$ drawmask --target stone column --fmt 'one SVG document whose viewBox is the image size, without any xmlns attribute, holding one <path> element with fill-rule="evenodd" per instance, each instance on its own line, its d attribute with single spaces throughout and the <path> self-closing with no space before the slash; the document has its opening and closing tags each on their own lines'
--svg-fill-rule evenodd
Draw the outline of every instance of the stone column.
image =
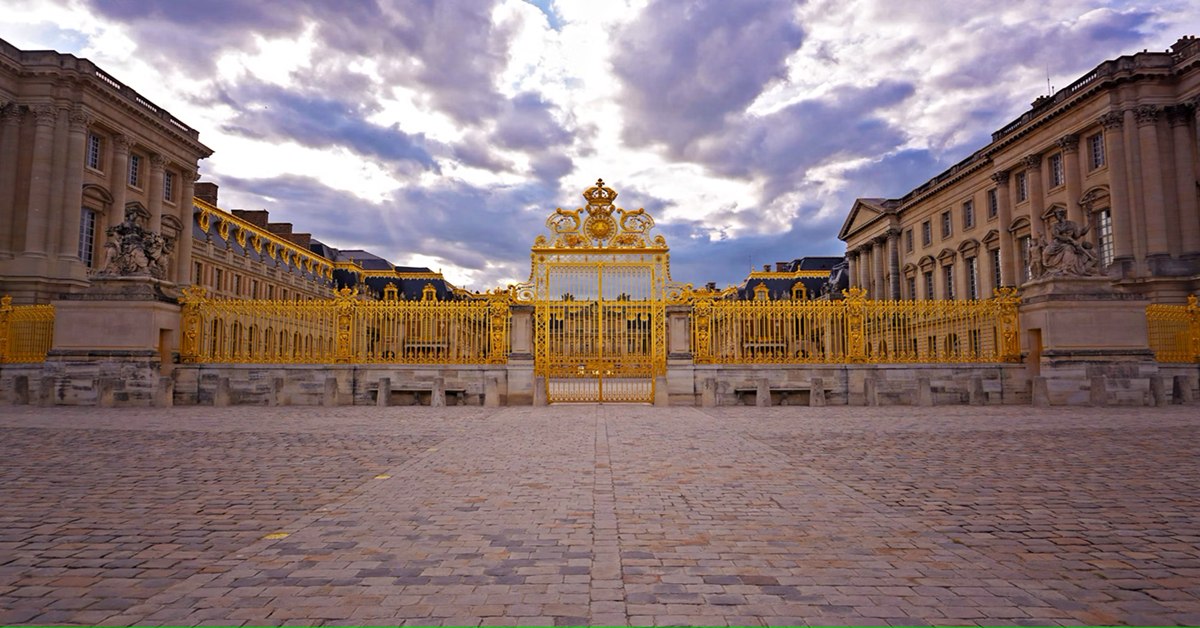
<svg viewBox="0 0 1200 628">
<path fill-rule="evenodd" d="M 38 257 L 44 257 L 47 249 L 47 232 L 51 218 L 50 201 L 54 128 L 58 113 L 57 109 L 51 105 L 40 105 L 33 109 L 36 125 L 33 148 L 28 210 L 27 214 L 24 250 L 26 254 Z"/>
<path fill-rule="evenodd" d="M 1106 157 L 1109 172 L 1110 198 L 1114 235 L 1114 265 L 1123 262 L 1122 266 L 1131 266 L 1134 259 L 1133 236 L 1128 185 L 1128 177 L 1123 134 L 1123 113 L 1119 111 L 1112 111 L 1101 116 L 1097 121 L 1103 126 Z"/>
<path fill-rule="evenodd" d="M 865 243 L 859 247 L 859 257 L 857 285 L 866 292 L 869 292 L 870 286 L 869 274 L 870 264 L 870 246 Z"/>
<path fill-rule="evenodd" d="M 1142 195 L 1145 213 L 1144 217 L 1147 239 L 1147 259 L 1155 257 L 1169 257 L 1168 231 L 1169 227 L 1166 215 L 1164 192 L 1164 183 L 1158 142 L 1157 125 L 1161 110 L 1154 105 L 1141 105 L 1134 111 L 1137 122 L 1138 145 L 1142 169 Z"/>
<path fill-rule="evenodd" d="M 124 211 L 128 179 L 129 151 L 132 143 L 130 138 L 122 134 L 113 134 L 112 139 L 112 150 L 110 170 L 111 182 L 110 192 L 112 196 L 112 205 L 109 211 L 108 226 L 118 226 L 124 219 Z"/>
<path fill-rule="evenodd" d="M 885 273 L 885 260 L 886 254 L 884 246 L 887 240 L 886 236 L 878 236 L 873 239 L 873 249 L 872 258 L 874 274 L 870 298 L 879 300 L 887 298 L 886 280 Z"/>
<path fill-rule="evenodd" d="M 1084 211 L 1079 204 L 1081 193 L 1081 183 L 1078 146 L 1079 142 L 1079 136 L 1075 134 L 1069 134 L 1057 139 L 1056 144 L 1062 150 L 1067 199 L 1067 218 L 1081 225 L 1089 224 L 1089 217 L 1084 215 Z"/>
<path fill-rule="evenodd" d="M 147 191 L 148 209 L 150 216 L 148 230 L 157 233 L 161 233 L 161 223 L 163 202 L 164 169 L 167 161 L 159 154 L 151 154 L 148 160 L 150 164 L 150 173 Z"/>
<path fill-rule="evenodd" d="M 64 184 L 63 211 L 59 234 L 59 258 L 66 260 L 79 261 L 78 249 L 82 203 L 82 185 L 87 133 L 88 127 L 93 119 L 79 108 L 69 114 L 69 130 L 67 152 L 67 164 Z"/>
<path fill-rule="evenodd" d="M 13 231 L 16 214 L 15 204 L 16 200 L 17 160 L 19 149 L 19 137 L 24 111 L 15 103 L 10 103 L 0 110 L 0 257 L 11 257 Z"/>
<path fill-rule="evenodd" d="M 847 271 L 849 278 L 849 287 L 854 287 L 858 285 L 857 275 L 858 269 L 858 254 L 856 250 L 851 249 L 846 251 L 847 267 Z"/>
<path fill-rule="evenodd" d="M 194 185 L 198 177 L 197 172 L 183 171 L 180 178 L 182 185 L 179 203 L 180 214 L 179 218 L 182 224 L 182 230 L 174 248 L 175 268 L 173 279 L 179 286 L 187 286 L 193 283 L 191 261 L 193 241 L 193 226 L 194 222 L 193 213 Z"/>
<path fill-rule="evenodd" d="M 887 233 L 887 247 L 889 263 L 889 298 L 893 300 L 901 300 L 901 284 L 899 258 L 899 239 L 900 231 L 896 229 L 889 229 Z"/>
<path fill-rule="evenodd" d="M 1010 174 L 1008 170 L 998 170 L 991 175 L 991 179 L 997 186 L 998 215 L 1000 226 L 998 230 L 1001 267 L 1001 280 L 1004 286 L 1016 286 L 1016 264 L 1019 259 L 1015 241 L 1009 229 L 1012 222 L 1012 200 L 1010 194 Z"/>
<path fill-rule="evenodd" d="M 1197 205 L 1196 188 L 1196 159 L 1193 155 L 1193 144 L 1189 135 L 1188 123 L 1194 114 L 1194 106 L 1190 104 L 1183 104 L 1167 109 L 1168 121 L 1172 130 L 1174 153 L 1174 165 L 1176 177 L 1178 204 L 1177 210 L 1181 257 L 1190 258 L 1200 256 L 1200 209 Z"/>
<path fill-rule="evenodd" d="M 51 256 L 58 257 L 65 253 L 72 256 L 77 252 L 77 244 L 64 251 L 60 246 L 59 232 L 61 223 L 69 221 L 64 205 L 64 198 L 66 175 L 68 167 L 68 143 L 70 107 L 64 107 L 57 110 L 54 134 L 51 164 L 48 227 L 46 238 L 46 250 Z"/>
<path fill-rule="evenodd" d="M 1042 181 L 1042 154 L 1035 153 L 1026 156 L 1020 161 L 1026 168 L 1026 181 L 1030 212 L 1030 219 L 1034 234 L 1038 236 L 1045 236 L 1045 223 L 1043 217 L 1045 209 L 1045 196 Z"/>
</svg>

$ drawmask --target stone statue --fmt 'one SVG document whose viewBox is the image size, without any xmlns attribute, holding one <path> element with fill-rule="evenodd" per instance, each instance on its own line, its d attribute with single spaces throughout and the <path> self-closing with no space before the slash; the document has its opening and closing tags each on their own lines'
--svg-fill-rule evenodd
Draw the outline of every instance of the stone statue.
<svg viewBox="0 0 1200 628">
<path fill-rule="evenodd" d="M 1058 208 L 1053 212 L 1057 221 L 1050 228 L 1051 240 L 1042 247 L 1040 256 L 1043 276 L 1058 277 L 1080 277 L 1095 276 L 1099 274 L 1097 259 L 1092 243 L 1082 240 L 1090 229 L 1090 225 L 1081 228 L 1077 223 L 1066 218 L 1066 209 Z"/>
<path fill-rule="evenodd" d="M 849 288 L 849 283 L 848 262 L 844 260 L 833 267 L 828 278 L 821 288 L 821 296 L 825 296 L 832 300 L 841 298 L 842 291 Z"/>
<path fill-rule="evenodd" d="M 99 275 L 134 276 L 148 276 L 158 279 L 164 279 L 167 275 L 169 257 L 173 250 L 173 242 L 161 235 L 144 229 L 137 221 L 137 210 L 131 207 L 126 209 L 124 222 L 105 230 L 109 240 L 105 243 L 106 255 L 105 265 Z"/>
</svg>

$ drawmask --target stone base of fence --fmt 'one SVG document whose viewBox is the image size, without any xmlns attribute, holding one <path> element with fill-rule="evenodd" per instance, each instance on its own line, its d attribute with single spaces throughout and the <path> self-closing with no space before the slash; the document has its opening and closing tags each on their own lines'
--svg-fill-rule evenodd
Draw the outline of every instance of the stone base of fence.
<svg viewBox="0 0 1200 628">
<path fill-rule="evenodd" d="M 0 403 L 18 405 L 168 406 L 177 405 L 347 406 L 427 406 L 443 400 L 446 406 L 494 406 L 533 405 L 537 398 L 532 360 L 505 365 L 288 365 L 194 364 L 175 365 L 166 380 L 154 355 L 51 355 L 45 364 L 12 364 L 0 366 Z M 1191 403 L 1200 398 L 1200 365 L 1148 363 L 1143 361 L 1042 359 L 1037 377 L 1041 397 L 1035 395 L 1035 380 L 1027 364 L 694 365 L 684 359 L 669 362 L 665 390 L 656 399 L 674 406 L 765 406 L 880 405 L 944 406 L 1033 405 L 1038 401 L 1053 406 L 1121 405 L 1130 406 Z"/>
</svg>

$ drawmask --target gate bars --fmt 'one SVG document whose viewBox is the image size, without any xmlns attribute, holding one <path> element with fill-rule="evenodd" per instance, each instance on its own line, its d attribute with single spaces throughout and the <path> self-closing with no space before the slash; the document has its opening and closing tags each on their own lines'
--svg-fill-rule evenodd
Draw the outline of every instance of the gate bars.
<svg viewBox="0 0 1200 628">
<path fill-rule="evenodd" d="M 355 298 L 358 292 L 343 288 L 332 301 L 208 300 L 203 287 L 193 286 L 184 290 L 181 361 L 187 363 L 372 364 L 506 364 L 511 322 L 508 295 L 488 295 L 477 300 L 453 301 L 364 301 Z"/>
</svg>

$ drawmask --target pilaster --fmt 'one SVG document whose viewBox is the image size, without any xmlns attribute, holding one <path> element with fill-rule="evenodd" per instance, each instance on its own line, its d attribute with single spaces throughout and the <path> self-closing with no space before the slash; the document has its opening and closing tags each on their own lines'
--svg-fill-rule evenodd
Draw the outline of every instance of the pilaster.
<svg viewBox="0 0 1200 628">
<path fill-rule="evenodd" d="M 1153 105 L 1139 105 L 1134 112 L 1137 122 L 1138 148 L 1140 157 L 1142 180 L 1142 196 L 1145 212 L 1144 218 L 1146 226 L 1147 259 L 1169 257 L 1170 253 L 1168 242 L 1168 222 L 1166 217 L 1164 185 L 1157 130 L 1161 109 Z"/>
<path fill-rule="evenodd" d="M 187 286 L 192 284 L 192 263 L 191 259 L 193 242 L 193 226 L 194 222 L 193 213 L 194 189 L 195 182 L 198 178 L 198 174 L 194 171 L 183 171 L 180 178 L 182 186 L 179 203 L 180 219 L 183 228 L 175 245 L 175 271 L 172 278 L 178 286 Z"/>
<path fill-rule="evenodd" d="M 58 236 L 59 259 L 67 263 L 79 262 L 78 249 L 82 196 L 83 167 L 85 156 L 87 130 L 94 119 L 81 109 L 77 108 L 69 114 L 69 129 L 66 162 L 65 182 L 63 186 L 63 213 Z M 72 269 L 71 275 L 79 274 L 82 280 L 82 266 L 77 269 Z"/>
<path fill-rule="evenodd" d="M 1020 253 L 1016 251 L 1013 235 L 1009 230 L 1012 222 L 1012 202 L 1010 186 L 1010 172 L 1006 170 L 997 170 L 991 175 L 991 179 L 997 186 L 998 216 L 1000 224 L 999 235 L 999 245 L 1001 264 L 1001 279 L 1003 286 L 1016 286 L 1016 262 Z"/>
<path fill-rule="evenodd" d="M 151 154 L 148 160 L 150 164 L 150 171 L 147 192 L 147 208 L 150 214 L 149 225 L 149 230 L 161 234 L 161 225 L 163 202 L 164 168 L 167 162 L 160 154 Z"/>
<path fill-rule="evenodd" d="M 30 181 L 29 204 L 26 223 L 24 255 L 31 257 L 45 257 L 47 249 L 46 235 L 51 217 L 50 199 L 54 133 L 58 112 L 54 106 L 46 104 L 37 106 L 32 109 L 35 121 L 35 128 Z"/>
<path fill-rule="evenodd" d="M 132 142 L 130 137 L 123 134 L 113 134 L 112 139 L 112 150 L 110 171 L 112 175 L 110 192 L 112 196 L 112 205 L 109 209 L 107 222 L 110 227 L 119 225 L 124 219 L 124 211 L 128 178 L 129 153 Z"/>
<path fill-rule="evenodd" d="M 10 103 L 0 110 L 0 259 L 12 257 L 13 247 L 14 222 L 17 214 L 15 206 L 16 199 L 17 163 L 19 152 L 19 136 L 24 113 L 20 106 L 15 103 Z"/>
<path fill-rule="evenodd" d="M 1128 182 L 1128 168 L 1126 160 L 1123 127 L 1123 113 L 1119 111 L 1112 111 L 1099 117 L 1098 122 L 1103 126 L 1107 165 L 1109 173 L 1110 199 L 1114 231 L 1114 264 L 1122 268 L 1121 275 L 1128 275 L 1133 269 L 1134 258 L 1133 233 Z"/>
<path fill-rule="evenodd" d="M 1067 196 L 1067 204 L 1068 218 L 1081 225 L 1089 223 L 1088 219 L 1079 203 L 1081 192 L 1081 183 L 1078 146 L 1079 142 L 1079 136 L 1075 134 L 1069 134 L 1057 139 L 1056 144 L 1062 151 L 1064 166 L 1064 173 Z"/>
<path fill-rule="evenodd" d="M 878 300 L 886 299 L 887 290 L 885 284 L 886 280 L 885 275 L 885 252 L 884 248 L 886 241 L 886 236 L 877 236 L 872 241 L 873 246 L 872 257 L 874 276 L 872 284 L 873 289 L 870 298 Z"/>
<path fill-rule="evenodd" d="M 1189 121 L 1195 116 L 1195 106 L 1189 103 L 1168 108 L 1167 115 L 1172 134 L 1177 201 L 1177 218 L 1181 257 L 1191 259 L 1200 257 L 1200 208 L 1198 208 L 1196 192 L 1196 157 L 1193 153 L 1193 144 L 1189 131 Z"/>
<path fill-rule="evenodd" d="M 899 253 L 899 238 L 900 232 L 896 229 L 889 229 L 886 234 L 887 242 L 889 273 L 889 298 L 893 300 L 901 300 Z"/>
<path fill-rule="evenodd" d="M 1028 155 L 1020 160 L 1026 169 L 1026 180 L 1030 211 L 1030 220 L 1035 234 L 1039 236 L 1045 236 L 1045 223 L 1043 217 L 1045 209 L 1045 193 L 1042 181 L 1042 156 L 1039 152 Z"/>
</svg>

